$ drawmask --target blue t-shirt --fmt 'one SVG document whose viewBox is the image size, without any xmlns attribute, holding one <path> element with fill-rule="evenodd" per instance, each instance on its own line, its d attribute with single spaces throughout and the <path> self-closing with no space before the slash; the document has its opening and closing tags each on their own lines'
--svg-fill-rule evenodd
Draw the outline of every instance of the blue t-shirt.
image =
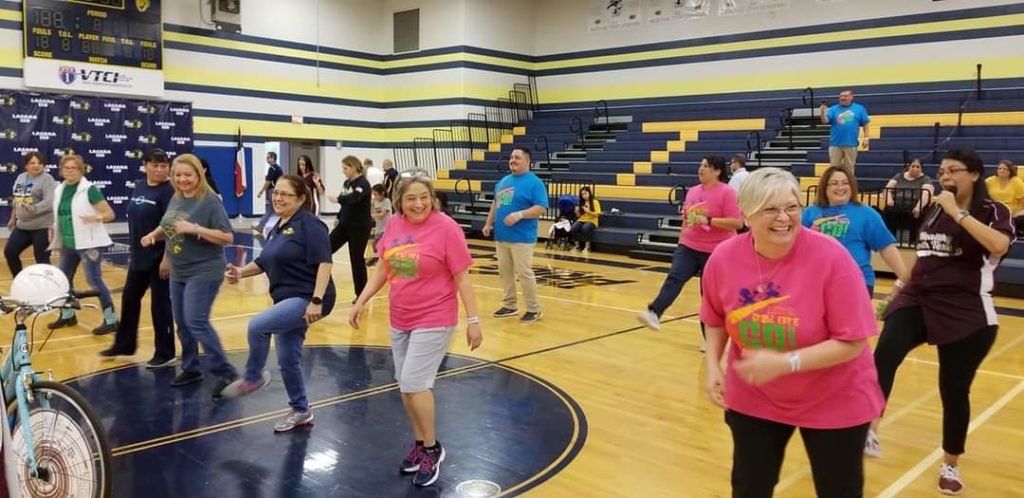
<svg viewBox="0 0 1024 498">
<path fill-rule="evenodd" d="M 861 104 L 853 103 L 848 106 L 834 105 L 829 108 L 826 115 L 830 126 L 830 140 L 829 145 L 833 147 L 858 147 L 859 128 L 870 122 L 870 117 L 866 109 Z"/>
<path fill-rule="evenodd" d="M 497 205 L 494 222 L 494 236 L 496 241 L 511 243 L 536 243 L 539 220 L 535 218 L 524 218 L 510 227 L 504 224 L 504 218 L 511 213 L 527 209 L 537 205 L 547 208 L 549 204 L 547 191 L 543 181 L 530 171 L 520 175 L 507 175 L 495 186 L 495 198 Z"/>
<path fill-rule="evenodd" d="M 160 223 L 174 194 L 174 189 L 169 180 L 155 186 L 149 186 L 145 177 L 136 181 L 134 190 L 127 207 L 127 214 L 130 239 L 130 269 L 136 271 L 148 271 L 161 262 L 165 248 L 165 243 L 162 239 L 153 246 L 143 248 L 140 243 L 142 237 L 156 229 Z"/>
<path fill-rule="evenodd" d="M 260 255 L 254 262 L 268 275 L 270 283 L 270 294 L 275 303 L 291 298 L 298 297 L 309 299 L 313 297 L 318 269 L 321 263 L 332 263 L 332 257 L 328 232 L 326 225 L 312 214 L 301 208 L 295 215 L 284 224 L 279 223 L 272 229 Z M 336 295 L 333 279 L 330 279 L 323 297 L 322 313 L 325 317 L 333 309 Z"/>
<path fill-rule="evenodd" d="M 875 277 L 871 262 L 871 251 L 879 251 L 895 243 L 895 238 L 885 225 L 879 213 L 869 206 L 849 204 L 824 208 L 814 205 L 804 208 L 802 215 L 802 224 L 806 227 L 837 239 L 849 252 L 862 271 L 866 284 L 874 286 Z"/>
</svg>

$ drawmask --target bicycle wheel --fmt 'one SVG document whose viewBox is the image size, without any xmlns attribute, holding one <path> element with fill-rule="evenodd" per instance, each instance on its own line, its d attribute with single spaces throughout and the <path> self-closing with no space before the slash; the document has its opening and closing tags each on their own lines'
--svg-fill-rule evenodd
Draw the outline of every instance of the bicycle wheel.
<svg viewBox="0 0 1024 498">
<path fill-rule="evenodd" d="M 30 403 L 28 425 L 20 420 L 15 401 L 7 408 L 12 435 L 12 448 L 19 471 L 16 479 L 25 497 L 38 498 L 109 498 L 111 488 L 111 453 L 104 429 L 83 397 L 76 391 L 60 382 L 38 381 L 31 385 L 32 399 Z M 34 446 L 34 452 L 39 471 L 38 476 L 32 476 L 27 461 L 28 450 L 23 436 L 26 429 L 31 430 Z"/>
</svg>

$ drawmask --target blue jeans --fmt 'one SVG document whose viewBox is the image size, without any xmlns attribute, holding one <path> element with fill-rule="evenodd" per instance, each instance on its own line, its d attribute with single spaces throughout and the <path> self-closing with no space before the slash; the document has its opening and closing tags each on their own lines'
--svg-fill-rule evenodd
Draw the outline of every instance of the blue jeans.
<svg viewBox="0 0 1024 498">
<path fill-rule="evenodd" d="M 60 249 L 59 267 L 71 283 L 73 288 L 74 276 L 80 263 L 84 262 L 85 277 L 91 288 L 100 293 L 99 297 L 102 308 L 105 312 L 109 308 L 113 314 L 113 303 L 110 292 L 102 279 L 101 257 L 105 248 L 93 248 L 81 250 Z M 72 310 L 62 310 L 61 317 L 68 318 L 75 315 Z"/>
<path fill-rule="evenodd" d="M 680 244 L 675 250 L 669 274 L 664 282 L 658 295 L 648 308 L 661 317 L 665 311 L 677 298 L 687 281 L 700 273 L 708 260 L 710 253 L 700 252 Z"/>
<path fill-rule="evenodd" d="M 593 233 L 596 228 L 595 224 L 587 222 L 583 222 L 577 221 L 571 226 L 570 233 L 574 240 L 581 243 L 588 243 L 592 241 Z"/>
<path fill-rule="evenodd" d="M 262 313 L 250 320 L 248 327 L 248 339 L 250 351 L 245 370 L 245 381 L 259 381 L 269 354 L 270 336 L 274 335 L 279 366 L 283 382 L 289 398 L 289 404 L 294 410 L 306 411 L 310 408 L 305 389 L 301 365 L 303 343 L 308 328 L 303 318 L 310 301 L 299 296 L 280 301 Z"/>
<path fill-rule="evenodd" d="M 174 318 L 178 328 L 182 354 L 182 371 L 189 373 L 201 373 L 201 366 L 198 354 L 198 345 L 202 344 L 203 348 L 211 363 L 211 372 L 219 377 L 232 379 L 237 378 L 237 370 L 228 362 L 219 338 L 210 321 L 210 311 L 222 283 L 221 279 L 213 280 L 202 280 L 192 279 L 183 281 L 171 279 L 170 294 Z"/>
</svg>

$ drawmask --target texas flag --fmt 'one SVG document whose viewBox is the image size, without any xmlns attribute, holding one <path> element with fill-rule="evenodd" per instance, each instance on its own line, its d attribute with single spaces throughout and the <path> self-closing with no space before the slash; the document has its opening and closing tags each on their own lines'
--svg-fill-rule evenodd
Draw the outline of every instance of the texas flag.
<svg viewBox="0 0 1024 498">
<path fill-rule="evenodd" d="M 245 166 L 244 150 L 240 128 L 238 128 L 236 157 L 234 166 L 235 186 L 235 193 L 236 197 L 242 197 L 247 189 L 244 164 Z"/>
</svg>

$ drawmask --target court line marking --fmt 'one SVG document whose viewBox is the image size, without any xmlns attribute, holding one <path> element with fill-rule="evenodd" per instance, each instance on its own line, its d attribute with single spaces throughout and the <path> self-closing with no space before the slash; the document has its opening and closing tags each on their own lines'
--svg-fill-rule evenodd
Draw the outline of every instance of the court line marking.
<svg viewBox="0 0 1024 498">
<path fill-rule="evenodd" d="M 938 388 L 933 388 L 901 408 L 893 414 L 883 416 L 880 421 L 880 429 L 887 428 L 897 420 L 914 411 L 939 394 Z M 780 493 L 791 486 L 811 475 L 811 469 L 809 465 L 805 465 L 779 481 L 775 488 L 775 493 Z M 1024 334 L 1021 334 L 1011 341 L 992 352 L 985 359 L 986 363 L 1015 347 L 1024 340 Z M 1017 375 L 987 370 L 979 369 L 977 373 L 1002 377 L 1024 381 L 1024 376 Z M 904 361 L 932 365 L 937 367 L 939 363 L 935 361 L 907 357 Z"/>
<path fill-rule="evenodd" d="M 880 493 L 876 498 L 894 498 L 929 468 L 933 468 L 935 463 L 944 455 L 944 450 L 940 447 L 934 450 L 917 464 Z M 967 431 L 968 436 L 987 422 L 998 412 L 1008 404 L 1018 395 L 1024 391 L 1024 379 L 1015 385 L 1011 390 L 1007 392 L 970 423 Z"/>
<path fill-rule="evenodd" d="M 112 456 L 119 456 L 220 432 L 269 420 L 286 413 L 289 409 L 279 409 L 268 412 L 222 423 L 181 432 L 117 447 L 112 450 Z M 642 325 L 628 328 L 521 354 L 495 360 L 484 360 L 477 358 L 465 357 L 482 362 L 473 365 L 469 365 L 438 374 L 437 378 L 444 378 L 488 367 L 504 367 L 503 363 L 598 340 L 644 329 Z M 398 389 L 398 383 L 392 383 L 342 395 L 311 402 L 311 408 L 320 408 L 351 400 L 391 391 Z"/>
</svg>

